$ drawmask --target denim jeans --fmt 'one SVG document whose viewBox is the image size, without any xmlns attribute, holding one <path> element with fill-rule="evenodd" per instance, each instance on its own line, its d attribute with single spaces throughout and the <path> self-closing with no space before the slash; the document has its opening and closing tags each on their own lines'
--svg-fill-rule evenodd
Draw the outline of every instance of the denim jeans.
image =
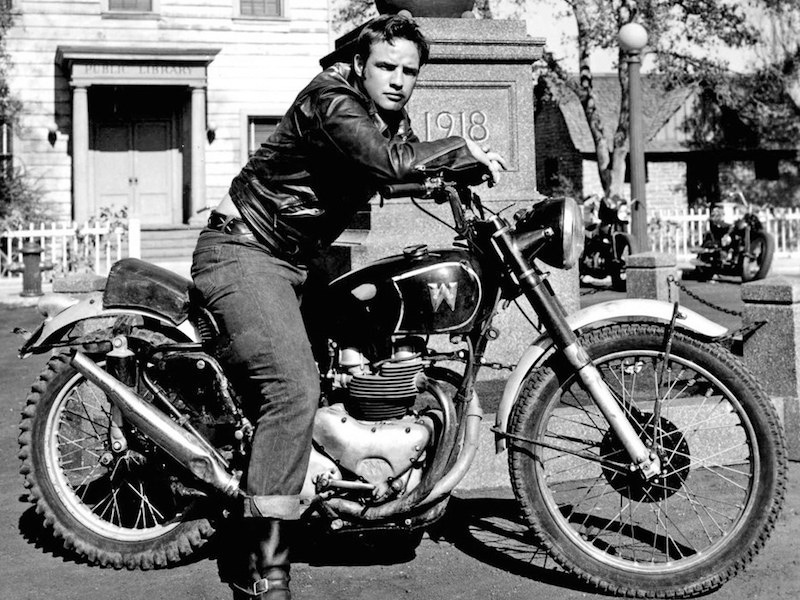
<svg viewBox="0 0 800 600">
<path fill-rule="evenodd" d="M 255 426 L 250 461 L 241 487 L 250 495 L 294 495 L 300 493 L 306 473 L 312 441 L 313 421 L 320 394 L 319 375 L 300 311 L 301 292 L 307 276 L 305 268 L 274 257 L 250 235 L 232 235 L 207 229 L 201 232 L 193 257 L 192 274 L 195 284 L 221 328 L 223 342 L 218 355 L 235 388 L 243 397 L 245 413 Z M 244 515 L 283 518 L 280 514 L 262 514 L 247 502 Z"/>
</svg>

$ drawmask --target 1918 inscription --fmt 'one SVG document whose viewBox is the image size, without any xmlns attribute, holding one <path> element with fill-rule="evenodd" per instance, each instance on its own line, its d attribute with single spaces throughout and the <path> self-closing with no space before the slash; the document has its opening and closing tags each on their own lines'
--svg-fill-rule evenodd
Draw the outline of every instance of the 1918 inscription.
<svg viewBox="0 0 800 600">
<path fill-rule="evenodd" d="M 470 139 L 499 153 L 507 160 L 509 170 L 516 170 L 517 152 L 515 113 L 513 107 L 512 88 L 509 84 L 450 82 L 423 82 L 419 85 L 409 106 L 412 128 L 422 141 L 432 141 L 451 136 L 458 136 Z"/>
<path fill-rule="evenodd" d="M 430 140 L 452 136 L 468 137 L 477 142 L 487 141 L 490 137 L 490 132 L 487 114 L 481 110 L 474 110 L 469 112 L 463 111 L 456 112 L 442 111 L 435 113 L 424 111 L 425 125 L 425 139 Z"/>
</svg>

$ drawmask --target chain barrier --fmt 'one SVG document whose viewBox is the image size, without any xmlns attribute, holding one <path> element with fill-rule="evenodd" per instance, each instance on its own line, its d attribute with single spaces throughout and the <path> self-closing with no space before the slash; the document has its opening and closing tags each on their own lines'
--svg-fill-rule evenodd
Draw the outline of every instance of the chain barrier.
<svg viewBox="0 0 800 600">
<path fill-rule="evenodd" d="M 734 316 L 740 317 L 744 314 L 740 311 L 737 311 L 717 305 L 703 298 L 689 289 L 672 275 L 667 276 L 668 285 L 670 283 L 670 291 L 673 284 L 679 289 L 690 297 L 704 305 L 720 312 Z"/>
</svg>

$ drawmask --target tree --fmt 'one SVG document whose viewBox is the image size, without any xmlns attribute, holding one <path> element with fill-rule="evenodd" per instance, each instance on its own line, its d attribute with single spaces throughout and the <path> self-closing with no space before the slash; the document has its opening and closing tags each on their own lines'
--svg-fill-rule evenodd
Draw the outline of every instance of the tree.
<svg viewBox="0 0 800 600">
<path fill-rule="evenodd" d="M 800 4 L 795 0 L 762 0 L 765 6 L 764 19 L 764 25 L 767 32 L 762 48 L 763 72 L 771 73 L 780 79 L 783 90 L 787 98 L 800 113 Z"/>
<path fill-rule="evenodd" d="M 44 218 L 48 212 L 41 204 L 41 194 L 20 169 L 0 160 L 0 232 L 6 227 Z M 6 48 L 7 33 L 13 24 L 13 15 L 10 9 L 10 3 L 2 2 L 0 6 L 0 125 L 7 133 L 14 130 L 19 126 L 19 116 L 22 106 L 18 99 L 12 93 L 8 76 L 11 65 L 11 61 Z"/>
<path fill-rule="evenodd" d="M 686 0 L 679 2 L 671 0 L 562 0 L 577 25 L 578 76 L 574 77 L 568 67 L 556 61 L 552 54 L 546 54 L 547 70 L 543 75 L 549 90 L 569 90 L 578 97 L 595 143 L 599 176 L 605 195 L 622 194 L 629 138 L 629 123 L 628 78 L 624 52 L 619 48 L 617 36 L 620 28 L 629 22 L 638 22 L 648 30 L 648 59 L 653 61 L 654 76 L 660 77 L 665 88 L 702 81 L 725 72 L 727 68 L 725 61 L 708 50 L 735 47 L 754 43 L 757 34 L 749 24 L 742 6 L 719 0 Z M 619 117 L 610 143 L 605 134 L 605 125 L 598 114 L 592 79 L 591 55 L 597 50 L 616 50 L 620 91 Z"/>
</svg>

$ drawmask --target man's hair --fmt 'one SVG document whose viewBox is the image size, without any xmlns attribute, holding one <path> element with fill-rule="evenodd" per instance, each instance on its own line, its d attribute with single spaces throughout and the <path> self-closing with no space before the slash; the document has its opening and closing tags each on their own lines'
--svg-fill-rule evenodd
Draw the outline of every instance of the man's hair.
<svg viewBox="0 0 800 600">
<path fill-rule="evenodd" d="M 427 62 L 429 55 L 429 43 L 414 20 L 406 16 L 397 14 L 384 14 L 367 23 L 359 34 L 356 45 L 356 52 L 366 61 L 370 53 L 372 45 L 381 42 L 393 43 L 393 39 L 405 39 L 415 44 L 418 50 L 420 58 L 420 67 Z"/>
</svg>

